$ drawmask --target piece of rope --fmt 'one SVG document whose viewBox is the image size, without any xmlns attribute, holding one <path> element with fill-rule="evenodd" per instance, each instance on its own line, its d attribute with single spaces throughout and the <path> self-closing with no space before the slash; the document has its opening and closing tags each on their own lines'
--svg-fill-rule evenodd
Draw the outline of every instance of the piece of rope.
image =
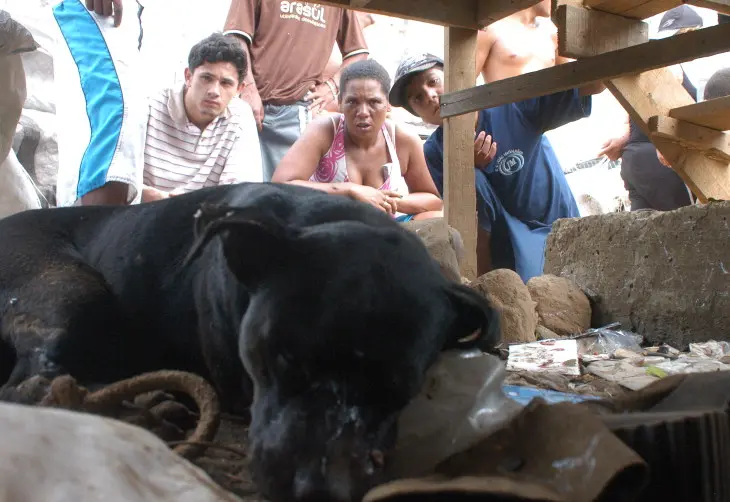
<svg viewBox="0 0 730 502">
<path fill-rule="evenodd" d="M 51 406 L 97 414 L 105 414 L 110 409 L 121 406 L 124 401 L 131 401 L 138 395 L 156 391 L 175 391 L 185 393 L 194 399 L 199 411 L 199 418 L 196 429 L 186 441 L 174 447 L 173 451 L 188 459 L 196 458 L 202 454 L 216 435 L 220 422 L 220 407 L 216 392 L 206 380 L 195 374 L 178 371 L 166 370 L 142 374 L 132 378 L 113 383 L 95 392 L 89 393 L 87 389 L 79 386 L 71 376 L 66 375 L 55 378 L 51 383 L 49 395 L 41 401 L 40 406 Z"/>
</svg>

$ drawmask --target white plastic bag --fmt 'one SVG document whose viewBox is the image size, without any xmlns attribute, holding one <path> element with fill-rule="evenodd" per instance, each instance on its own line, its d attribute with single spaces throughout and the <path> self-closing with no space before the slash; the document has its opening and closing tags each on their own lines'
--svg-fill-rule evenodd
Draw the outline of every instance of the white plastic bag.
<svg viewBox="0 0 730 502">
<path fill-rule="evenodd" d="M 33 182 L 29 175 L 19 162 L 13 150 L 10 150 L 5 160 L 0 163 L 0 219 L 12 214 L 30 209 L 37 209 L 42 207 L 41 200 Z"/>
<path fill-rule="evenodd" d="M 423 390 L 402 412 L 398 424 L 399 430 L 397 444 L 387 463 L 389 474 L 395 477 L 411 477 L 427 474 L 441 461 L 476 444 L 497 430 L 522 409 L 521 405 L 506 396 L 502 388 L 506 372 L 504 363 L 496 357 L 475 350 L 471 351 L 449 351 L 442 353 L 428 372 Z"/>
<path fill-rule="evenodd" d="M 0 502 L 206 502 L 241 502 L 239 498 L 219 487 L 199 468 L 170 450 L 164 442 L 146 430 L 118 421 L 98 416 L 57 409 L 24 406 L 0 402 L 0 453 Z"/>
</svg>

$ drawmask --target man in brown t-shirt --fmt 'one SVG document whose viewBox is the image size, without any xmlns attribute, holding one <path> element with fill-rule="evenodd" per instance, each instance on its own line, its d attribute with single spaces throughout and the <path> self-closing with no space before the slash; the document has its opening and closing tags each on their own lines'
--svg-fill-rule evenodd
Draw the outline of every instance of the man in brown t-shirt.
<svg viewBox="0 0 730 502">
<path fill-rule="evenodd" d="M 238 36 L 251 62 L 241 97 L 251 105 L 258 125 L 265 181 L 269 181 L 281 158 L 298 138 L 308 122 L 337 97 L 340 71 L 327 80 L 322 77 L 336 41 L 343 55 L 342 68 L 354 62 L 368 57 L 368 50 L 357 15 L 350 11 L 308 2 L 281 0 L 232 0 L 223 33 Z"/>
</svg>

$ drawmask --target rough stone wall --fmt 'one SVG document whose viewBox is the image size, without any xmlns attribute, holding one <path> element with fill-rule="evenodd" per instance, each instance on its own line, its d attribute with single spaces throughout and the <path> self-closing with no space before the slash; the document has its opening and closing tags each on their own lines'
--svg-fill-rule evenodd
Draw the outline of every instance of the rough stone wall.
<svg viewBox="0 0 730 502">
<path fill-rule="evenodd" d="M 652 344 L 666 342 L 679 349 L 685 349 L 691 341 L 730 340 L 730 202 L 714 202 L 704 206 L 693 206 L 670 212 L 653 212 L 615 213 L 556 222 L 548 239 L 544 272 L 572 279 L 592 300 L 592 327 L 615 321 L 643 335 Z"/>
</svg>

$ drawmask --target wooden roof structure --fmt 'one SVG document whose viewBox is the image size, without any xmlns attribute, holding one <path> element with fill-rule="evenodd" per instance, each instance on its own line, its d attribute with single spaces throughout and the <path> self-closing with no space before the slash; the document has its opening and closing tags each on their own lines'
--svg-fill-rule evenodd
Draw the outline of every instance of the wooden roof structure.
<svg viewBox="0 0 730 502">
<path fill-rule="evenodd" d="M 472 112 L 602 81 L 652 141 L 701 202 L 730 199 L 730 131 L 730 97 L 695 103 L 666 67 L 699 58 L 730 51 L 730 23 L 709 27 L 659 40 L 648 41 L 648 25 L 642 20 L 685 3 L 730 15 L 730 0 L 553 0 L 553 19 L 558 28 L 559 53 L 576 61 L 475 87 L 475 53 L 477 30 L 511 14 L 537 4 L 538 0 L 317 0 L 323 4 L 437 24 L 445 26 L 445 93 L 441 99 L 441 114 L 444 119 L 444 203 L 446 221 L 461 233 L 466 250 L 461 274 L 470 279 L 476 278 L 476 198 L 474 184 L 473 149 L 474 117 Z"/>
</svg>

